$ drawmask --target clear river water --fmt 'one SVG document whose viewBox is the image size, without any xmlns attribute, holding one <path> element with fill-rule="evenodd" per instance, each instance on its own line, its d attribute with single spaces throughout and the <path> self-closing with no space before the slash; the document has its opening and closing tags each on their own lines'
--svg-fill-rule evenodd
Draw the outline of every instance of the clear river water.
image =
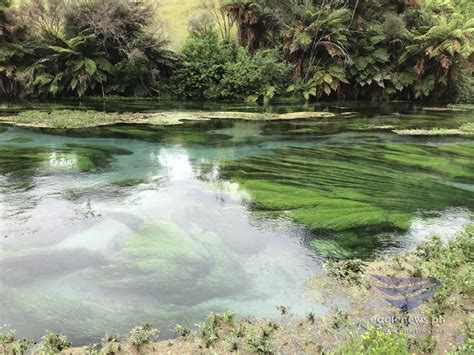
<svg viewBox="0 0 474 355">
<path fill-rule="evenodd" d="M 286 305 L 302 316 L 311 311 L 322 316 L 327 310 L 307 293 L 307 279 L 323 272 L 323 262 L 328 258 L 359 257 L 365 259 L 406 249 L 435 234 L 448 240 L 471 222 L 474 205 L 474 141 L 471 136 L 421 137 L 394 134 L 391 129 L 454 128 L 474 122 L 473 112 L 438 112 L 406 104 L 331 103 L 304 107 L 280 105 L 269 108 L 277 112 L 324 110 L 336 113 L 335 117 L 311 120 L 250 122 L 239 120 L 214 120 L 207 122 L 188 122 L 174 127 L 118 126 L 71 131 L 43 130 L 0 126 L 0 324 L 7 324 L 21 336 L 39 339 L 46 329 L 66 333 L 76 345 L 98 342 L 105 333 L 125 334 L 131 327 L 148 322 L 160 329 L 161 338 L 172 337 L 175 324 L 194 326 L 210 312 L 233 310 L 240 316 L 276 318 L 278 305 Z M 162 104 L 131 100 L 109 103 L 40 103 L 17 106 L 0 105 L 0 116 L 30 109 L 50 110 L 70 108 L 144 112 L 183 110 L 256 111 L 264 108 L 241 105 Z M 344 308 L 343 298 L 334 302 Z"/>
</svg>

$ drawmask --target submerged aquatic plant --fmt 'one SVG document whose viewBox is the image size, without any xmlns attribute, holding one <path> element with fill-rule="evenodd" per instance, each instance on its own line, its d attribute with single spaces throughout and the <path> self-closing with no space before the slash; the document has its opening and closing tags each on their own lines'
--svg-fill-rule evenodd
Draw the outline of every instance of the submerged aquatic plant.
<svg viewBox="0 0 474 355">
<path fill-rule="evenodd" d="M 102 169 L 110 165 L 114 159 L 113 155 L 127 155 L 133 153 L 127 150 L 105 145 L 91 145 L 67 144 L 66 146 L 53 148 L 47 147 L 21 147 L 9 145 L 0 145 L 0 174 L 7 176 L 9 184 L 8 186 L 16 186 L 23 187 L 34 176 L 38 174 L 73 173 L 88 172 Z"/>
<path fill-rule="evenodd" d="M 410 227 L 412 219 L 421 211 L 437 211 L 452 207 L 463 207 L 472 208 L 474 204 L 474 194 L 456 183 L 472 183 L 474 174 L 474 143 L 451 144 L 435 146 L 389 143 L 383 144 L 361 143 L 348 145 L 323 145 L 310 148 L 286 147 L 267 155 L 254 157 L 222 165 L 221 176 L 239 182 L 242 189 L 249 193 L 252 208 L 261 215 L 274 216 L 287 216 L 312 230 L 314 237 L 309 239 L 308 244 L 324 255 L 345 258 L 370 256 L 376 249 L 386 245 L 386 234 L 404 232 Z"/>
</svg>

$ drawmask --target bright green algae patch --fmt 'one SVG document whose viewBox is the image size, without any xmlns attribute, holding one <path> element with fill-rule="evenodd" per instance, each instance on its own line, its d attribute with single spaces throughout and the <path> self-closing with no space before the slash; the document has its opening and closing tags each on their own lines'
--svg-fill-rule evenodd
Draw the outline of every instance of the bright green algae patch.
<svg viewBox="0 0 474 355">
<path fill-rule="evenodd" d="M 290 147 L 277 150 L 271 155 L 250 158 L 222 166 L 223 177 L 238 181 L 243 189 L 250 193 L 255 209 L 269 216 L 282 215 L 287 216 L 315 231 L 319 238 L 310 240 L 309 244 L 323 254 L 341 257 L 357 256 L 366 257 L 384 241 L 376 239 L 385 233 L 402 232 L 408 229 L 414 216 L 424 211 L 442 210 L 451 207 L 474 207 L 474 194 L 472 189 L 463 189 L 460 185 L 474 183 L 474 144 L 470 143 L 439 146 L 428 146 L 404 144 L 364 144 L 321 146 L 310 148 L 300 148 Z"/>
</svg>

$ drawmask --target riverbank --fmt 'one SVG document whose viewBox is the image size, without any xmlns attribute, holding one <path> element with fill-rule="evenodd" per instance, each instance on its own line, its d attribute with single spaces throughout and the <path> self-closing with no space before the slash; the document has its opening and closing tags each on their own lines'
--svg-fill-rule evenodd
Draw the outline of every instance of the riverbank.
<svg viewBox="0 0 474 355">
<path fill-rule="evenodd" d="M 71 344 L 65 336 L 49 333 L 44 336 L 41 343 L 32 347 L 34 354 L 55 353 L 79 355 L 92 354 L 179 354 L 202 353 L 206 354 L 225 353 L 308 353 L 344 354 L 348 353 L 375 354 L 449 353 L 456 354 L 468 354 L 474 352 L 474 318 L 472 314 L 474 303 L 474 225 L 469 225 L 465 231 L 446 243 L 435 237 L 407 253 L 365 263 L 357 259 L 326 263 L 327 274 L 310 280 L 308 288 L 308 297 L 316 297 L 323 301 L 331 299 L 330 294 L 344 295 L 350 301 L 347 309 L 341 310 L 330 304 L 331 311 L 320 319 L 310 312 L 304 320 L 292 315 L 291 308 L 283 306 L 277 307 L 281 314 L 279 321 L 240 319 L 232 312 L 209 315 L 197 329 L 176 326 L 176 339 L 156 341 L 158 331 L 150 325 L 135 327 L 122 341 L 118 336 L 106 335 L 101 345 L 95 344 L 80 348 L 69 348 Z M 399 286 L 406 280 L 410 281 L 411 292 L 427 296 L 423 298 L 412 298 L 417 305 L 409 305 L 409 313 L 401 311 L 398 304 L 388 302 L 387 291 Z M 11 353 L 30 347 L 31 342 L 27 340 L 15 340 L 15 333 L 3 330 L 0 337 L 3 344 L 3 353 Z M 422 288 L 413 288 L 412 284 L 421 280 L 425 283 Z M 390 287 L 380 285 L 394 280 Z"/>
<path fill-rule="evenodd" d="M 0 105 L 0 124 L 26 128 L 68 130 L 107 127 L 118 125 L 154 126 L 159 127 L 182 125 L 187 122 L 194 122 L 215 120 L 268 122 L 273 121 L 302 121 L 306 124 L 321 122 L 344 122 L 349 123 L 349 128 L 356 131 L 373 131 L 388 132 L 403 136 L 447 137 L 451 136 L 470 137 L 474 136 L 474 124 L 469 117 L 473 105 L 450 105 L 446 107 L 424 107 L 419 109 L 413 120 L 406 120 L 403 115 L 384 117 L 382 121 L 364 118 L 364 124 L 355 124 L 354 118 L 365 117 L 361 113 L 348 107 L 315 107 L 313 111 L 305 111 L 303 106 L 299 107 L 291 112 L 258 112 L 257 108 L 253 108 L 251 112 L 230 106 L 230 111 L 218 111 L 211 108 L 200 109 L 190 108 L 181 108 L 159 111 L 148 111 L 146 106 L 139 112 L 123 109 L 118 112 L 108 112 L 98 107 L 83 109 L 70 108 L 65 103 L 62 107 L 52 108 L 45 107 L 32 109 L 26 107 L 13 105 Z M 294 135 L 309 135 L 319 132 L 319 127 L 302 127 L 288 131 Z M 458 123 L 439 120 L 451 112 L 459 112 Z"/>
</svg>

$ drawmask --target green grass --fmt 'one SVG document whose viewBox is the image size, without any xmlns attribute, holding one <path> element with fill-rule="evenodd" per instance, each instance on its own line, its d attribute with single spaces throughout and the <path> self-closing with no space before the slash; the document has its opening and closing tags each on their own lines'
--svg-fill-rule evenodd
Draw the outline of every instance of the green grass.
<svg viewBox="0 0 474 355">
<path fill-rule="evenodd" d="M 187 23 L 189 15 L 200 6 L 200 0 L 182 0 L 178 1 L 174 0 L 162 0 L 158 9 L 159 16 L 165 21 L 166 29 L 166 34 L 171 42 L 170 47 L 174 50 L 178 50 L 185 40 L 188 35 Z"/>
</svg>

